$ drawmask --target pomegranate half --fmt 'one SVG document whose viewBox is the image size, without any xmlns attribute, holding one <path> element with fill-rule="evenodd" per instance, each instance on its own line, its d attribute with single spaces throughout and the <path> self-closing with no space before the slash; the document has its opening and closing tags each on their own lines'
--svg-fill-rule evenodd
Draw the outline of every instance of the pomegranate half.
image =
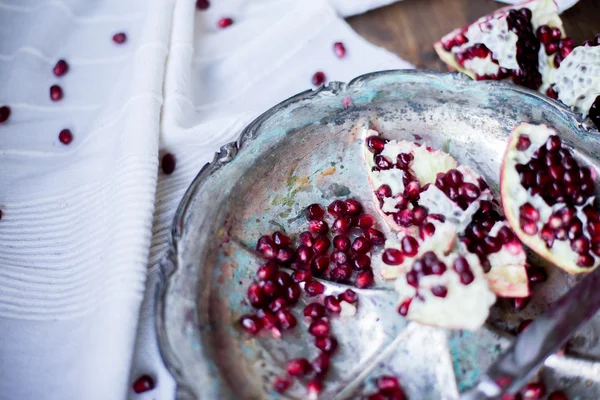
<svg viewBox="0 0 600 400">
<path fill-rule="evenodd" d="M 391 229 L 397 231 L 397 238 L 389 236 L 381 258 L 372 260 L 385 279 L 403 278 L 416 259 L 428 251 L 446 253 L 455 252 L 462 255 L 475 254 L 491 288 L 497 295 L 505 297 L 524 297 L 529 295 L 527 274 L 525 269 L 526 257 L 522 246 L 502 216 L 491 191 L 483 178 L 467 166 L 459 165 L 450 155 L 413 142 L 388 140 L 372 129 L 365 129 L 363 134 L 367 172 L 378 211 Z"/>
<path fill-rule="evenodd" d="M 596 176 L 596 171 L 579 163 L 554 130 L 544 125 L 535 125 L 524 123 L 515 128 L 510 137 L 503 161 L 500 180 L 502 203 L 508 222 L 523 243 L 542 256 L 561 268 L 571 273 L 589 272 L 600 264 L 600 215 L 594 206 L 594 183 Z"/>
</svg>

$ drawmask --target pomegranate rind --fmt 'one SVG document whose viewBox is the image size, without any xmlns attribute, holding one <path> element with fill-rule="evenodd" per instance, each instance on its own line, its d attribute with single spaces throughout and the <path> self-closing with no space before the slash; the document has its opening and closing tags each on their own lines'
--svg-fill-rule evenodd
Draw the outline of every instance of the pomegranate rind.
<svg viewBox="0 0 600 400">
<path fill-rule="evenodd" d="M 434 251 L 439 260 L 447 266 L 447 270 L 441 275 L 430 275 L 424 276 L 419 279 L 418 289 L 408 284 L 404 276 L 396 280 L 395 288 L 400 297 L 400 304 L 412 298 L 406 318 L 428 325 L 452 329 L 465 329 L 473 331 L 481 327 L 485 322 L 489 314 L 489 309 L 496 302 L 496 297 L 490 289 L 477 256 L 469 253 L 463 255 L 466 259 L 474 276 L 474 280 L 469 285 L 461 284 L 459 275 L 452 267 L 454 260 L 461 255 L 455 252 L 445 255 L 439 251 Z M 447 294 L 444 298 L 435 296 L 430 289 L 437 285 L 442 285 L 447 288 Z"/>
<path fill-rule="evenodd" d="M 600 265 L 600 258 L 594 256 L 594 265 L 590 267 L 582 267 L 578 265 L 578 254 L 572 250 L 568 240 L 561 241 L 555 240 L 553 246 L 550 250 L 538 235 L 528 235 L 521 228 L 519 218 L 521 206 L 527 202 L 531 203 L 539 211 L 540 215 L 537 225 L 539 229 L 546 223 L 553 212 L 564 207 L 565 203 L 559 203 L 551 207 L 538 195 L 531 196 L 520 183 L 519 175 L 515 165 L 529 161 L 534 151 L 544 144 L 550 135 L 558 135 L 555 130 L 545 125 L 536 125 L 524 123 L 515 128 L 509 137 L 508 144 L 503 159 L 500 177 L 501 200 L 506 219 L 515 233 L 523 243 L 536 253 L 560 268 L 572 274 L 591 272 Z M 532 142 L 527 150 L 521 151 L 517 149 L 518 140 L 520 135 L 527 135 Z M 587 233 L 586 223 L 587 219 L 581 209 L 585 206 L 576 206 L 578 216 L 583 223 L 583 228 Z"/>
<path fill-rule="evenodd" d="M 554 0 L 533 0 L 515 5 L 506 6 L 484 16 L 462 28 L 456 29 L 445 35 L 438 41 L 434 43 L 434 49 L 440 58 L 449 68 L 463 73 L 474 79 L 478 79 L 477 74 L 474 70 L 459 64 L 455 55 L 467 48 L 479 43 L 485 44 L 492 54 L 488 58 L 488 65 L 493 56 L 499 67 L 511 69 L 521 68 L 516 64 L 516 49 L 517 35 L 510 31 L 505 34 L 505 40 L 492 40 L 486 39 L 486 34 L 483 29 L 491 23 L 499 25 L 504 24 L 509 11 L 524 8 L 530 9 L 532 13 L 531 23 L 532 23 L 534 33 L 538 27 L 544 25 L 560 29 L 562 38 L 566 37 L 561 19 L 558 13 L 558 7 Z M 555 68 L 553 62 L 555 55 L 547 55 L 542 45 L 539 54 L 540 58 L 538 69 L 542 76 L 542 84 L 539 89 L 543 93 L 552 82 L 552 72 Z M 468 40 L 464 44 L 453 47 L 449 50 L 445 49 L 444 43 L 448 43 L 462 33 Z M 502 56 L 505 52 L 500 51 L 502 46 L 513 46 L 515 51 L 511 51 L 511 57 Z"/>
</svg>

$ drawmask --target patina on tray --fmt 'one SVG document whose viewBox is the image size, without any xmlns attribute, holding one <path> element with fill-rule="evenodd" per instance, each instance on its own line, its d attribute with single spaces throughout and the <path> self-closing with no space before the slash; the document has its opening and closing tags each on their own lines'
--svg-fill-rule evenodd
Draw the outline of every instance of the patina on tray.
<svg viewBox="0 0 600 400">
<path fill-rule="evenodd" d="M 557 102 L 532 91 L 504 83 L 470 81 L 461 75 L 411 71 L 389 71 L 364 75 L 347 84 L 332 82 L 328 87 L 296 95 L 265 113 L 245 129 L 237 143 L 226 144 L 211 163 L 202 169 L 182 200 L 173 227 L 171 249 L 162 264 L 165 280 L 158 293 L 157 328 L 163 358 L 177 382 L 178 399 L 258 399 L 279 397 L 272 389 L 273 376 L 281 374 L 289 357 L 314 356 L 301 317 L 297 329 L 278 340 L 266 336 L 248 340 L 235 325 L 239 316 L 249 310 L 242 300 L 259 262 L 250 250 L 260 235 L 285 227 L 290 234 L 300 232 L 302 210 L 309 204 L 350 196 L 360 198 L 374 215 L 357 136 L 358 124 L 370 124 L 388 137 L 410 139 L 416 134 L 480 172 L 497 194 L 500 161 L 510 130 L 521 122 L 544 123 L 554 127 L 580 160 L 598 169 L 599 132 L 583 130 L 579 118 Z M 354 318 L 337 320 L 331 326 L 340 343 L 322 399 L 354 399 L 372 391 L 372 377 L 385 373 L 399 376 L 410 399 L 453 399 L 476 382 L 479 375 L 510 342 L 512 336 L 503 332 L 512 330 L 522 319 L 531 318 L 570 287 L 576 279 L 549 267 L 550 279 L 535 295 L 531 305 L 520 313 L 510 313 L 502 300 L 493 308 L 490 325 L 476 332 L 452 331 L 405 322 L 396 312 L 396 296 L 389 290 L 390 284 L 378 280 L 375 289 L 357 290 L 360 294 L 359 312 Z M 600 317 L 596 316 L 573 340 L 567 356 L 552 356 L 541 373 L 549 388 L 564 388 L 574 399 L 600 399 L 600 365 L 592 360 L 600 358 Z M 305 389 L 296 386 L 284 397 L 305 399 Z M 329 291 L 339 291 L 344 285 L 328 284 Z"/>
</svg>

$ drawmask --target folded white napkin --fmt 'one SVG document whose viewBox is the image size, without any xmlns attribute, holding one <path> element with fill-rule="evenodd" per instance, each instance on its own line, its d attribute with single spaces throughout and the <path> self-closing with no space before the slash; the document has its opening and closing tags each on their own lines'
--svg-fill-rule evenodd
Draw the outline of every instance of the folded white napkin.
<svg viewBox="0 0 600 400">
<path fill-rule="evenodd" d="M 207 11 L 196 11 L 193 0 L 101 0 L 1 0 L 0 5 L 0 106 L 9 105 L 13 113 L 0 129 L 0 277 L 0 399 L 118 400 L 128 397 L 143 399 L 172 399 L 174 384 L 162 365 L 155 342 L 152 297 L 144 302 L 138 327 L 138 318 L 146 284 L 156 279 L 156 266 L 166 246 L 170 223 L 181 196 L 202 165 L 210 159 L 219 146 L 236 138 L 245 125 L 260 113 L 289 96 L 311 87 L 311 77 L 318 69 L 330 80 L 345 81 L 371 70 L 412 67 L 395 56 L 366 42 L 349 28 L 326 0 L 225 0 L 213 1 Z M 157 382 L 156 390 L 134 396 L 130 382 L 140 374 L 150 374 Z M 338 3 L 342 12 L 367 9 L 391 0 L 345 0 Z M 159 171 L 159 157 L 166 150 L 176 155 L 176 171 L 168 177 Z M 59 79 L 51 71 L 59 58 L 67 60 L 71 70 Z M 48 87 L 58 83 L 64 90 L 64 100 L 51 102 Z M 58 132 L 64 128 L 71 129 L 75 138 L 69 146 L 58 142 Z M 337 59 L 331 47 L 340 40 L 348 50 L 345 58 Z M 128 41 L 118 46 L 110 39 L 116 32 L 126 32 Z M 230 16 L 234 22 L 229 28 L 217 29 L 217 20 Z"/>
</svg>

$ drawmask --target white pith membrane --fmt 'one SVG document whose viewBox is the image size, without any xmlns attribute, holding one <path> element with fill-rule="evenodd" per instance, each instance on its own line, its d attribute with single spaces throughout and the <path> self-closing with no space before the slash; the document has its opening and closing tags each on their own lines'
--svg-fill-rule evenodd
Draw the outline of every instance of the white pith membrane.
<svg viewBox="0 0 600 400">
<path fill-rule="evenodd" d="M 545 26 L 559 29 L 561 33 L 560 38 L 565 38 L 562 22 L 558 14 L 558 8 L 554 0 L 534 0 L 514 6 L 503 7 L 479 19 L 466 27 L 452 31 L 435 43 L 434 47 L 441 60 L 454 69 L 464 73 L 474 79 L 491 79 L 495 80 L 510 79 L 510 72 L 500 71 L 501 67 L 507 70 L 517 71 L 522 69 L 517 62 L 517 43 L 519 39 L 518 35 L 509 28 L 507 17 L 510 11 L 526 8 L 531 11 L 531 21 L 534 37 L 538 27 Z M 555 53 L 548 55 L 545 50 L 545 46 L 541 43 L 538 55 L 537 69 L 541 75 L 541 86 L 534 88 L 544 92 L 552 82 L 551 78 L 554 65 Z M 467 58 L 463 59 L 466 51 L 478 44 L 485 46 L 491 53 L 483 57 Z"/>
<path fill-rule="evenodd" d="M 558 99 L 568 106 L 572 107 L 575 112 L 580 113 L 585 117 L 589 114 L 592 105 L 600 95 L 600 46 L 578 46 L 562 61 L 558 69 L 553 71 L 552 80 L 554 84 L 553 90 L 558 93 Z"/>
<path fill-rule="evenodd" d="M 376 155 L 367 147 L 368 137 L 384 138 L 376 131 L 365 129 L 363 133 L 365 159 L 378 210 L 390 228 L 398 232 L 397 238 L 388 236 L 385 249 L 398 249 L 402 254 L 402 260 L 391 265 L 384 255 L 372 259 L 385 279 L 396 279 L 402 302 L 414 297 L 406 314 L 407 318 L 444 327 L 475 329 L 485 321 L 496 294 L 508 297 L 524 297 L 529 295 L 528 281 L 525 266 L 525 253 L 520 243 L 500 214 L 498 208 L 493 202 L 493 195 L 481 177 L 467 166 L 460 165 L 449 155 L 409 141 L 388 141 Z M 450 260 L 459 256 L 468 258 L 475 280 L 467 284 L 460 283 L 459 275 L 450 264 L 443 274 L 433 276 L 425 273 L 419 280 L 416 288 L 406 283 L 406 276 L 416 261 L 429 251 L 433 251 L 439 259 Z M 444 186 L 444 175 L 457 174 L 457 170 L 463 181 L 455 187 L 455 201 L 450 200 L 451 186 Z M 436 296 L 434 301 L 429 301 L 432 284 L 447 285 L 447 295 L 443 298 Z M 378 170 L 375 159 L 385 156 L 394 166 L 389 169 Z M 408 193 L 405 186 L 414 186 L 413 181 L 418 181 L 421 188 L 417 201 Z M 470 232 L 482 223 L 486 229 L 478 228 L 483 234 L 474 240 Z M 405 251 L 403 239 L 419 246 L 415 251 Z M 408 168 L 404 162 L 401 170 L 398 159 L 410 153 Z M 390 190 L 385 196 L 379 196 L 381 185 L 388 185 Z M 408 212 L 413 214 L 412 222 L 408 223 L 400 217 Z M 415 210 L 421 211 L 421 218 L 414 217 Z M 501 242 L 502 234 L 511 239 Z M 467 192 L 464 188 L 470 188 L 469 197 L 465 197 Z M 479 253 L 473 248 L 479 243 Z M 439 312 L 450 317 L 436 316 Z M 492 245 L 485 247 L 488 242 Z"/>
<path fill-rule="evenodd" d="M 551 136 L 558 137 L 556 131 L 544 125 L 533 125 L 524 123 L 516 127 L 511 135 L 504 159 L 501 174 L 501 183 L 502 203 L 508 221 L 523 243 L 542 256 L 568 272 L 574 273 L 589 272 L 597 267 L 600 263 L 600 216 L 594 208 L 593 183 L 595 179 L 595 170 L 578 165 L 576 161 L 571 169 L 579 171 L 586 169 L 590 174 L 583 179 L 579 177 L 570 184 L 563 181 L 549 181 L 544 185 L 556 185 L 543 187 L 527 184 L 528 188 L 524 187 L 522 182 L 531 182 L 531 177 L 524 176 L 531 169 L 518 165 L 530 165 L 533 156 L 540 153 L 540 147 L 545 145 Z M 538 172 L 539 176 L 564 179 L 565 173 L 566 159 L 573 165 L 573 159 L 565 147 L 561 146 L 556 155 L 560 167 L 556 167 L 562 174 L 551 174 L 548 169 Z M 572 199 L 576 196 L 565 194 L 572 188 L 582 195 L 576 204 Z M 527 204 L 531 205 L 539 214 L 538 220 L 526 217 L 536 214 L 525 211 L 530 209 Z M 579 240 L 575 248 L 580 249 L 581 255 L 572 249 L 575 240 Z M 519 138 L 524 143 L 529 140 L 531 144 L 526 148 L 526 144 L 519 144 Z M 561 211 L 571 207 L 572 213 Z M 545 160 L 549 151 L 542 155 Z M 558 194 L 551 191 L 560 190 Z M 553 245 L 548 248 L 547 243 Z M 590 249 L 584 250 L 586 246 Z"/>
</svg>

